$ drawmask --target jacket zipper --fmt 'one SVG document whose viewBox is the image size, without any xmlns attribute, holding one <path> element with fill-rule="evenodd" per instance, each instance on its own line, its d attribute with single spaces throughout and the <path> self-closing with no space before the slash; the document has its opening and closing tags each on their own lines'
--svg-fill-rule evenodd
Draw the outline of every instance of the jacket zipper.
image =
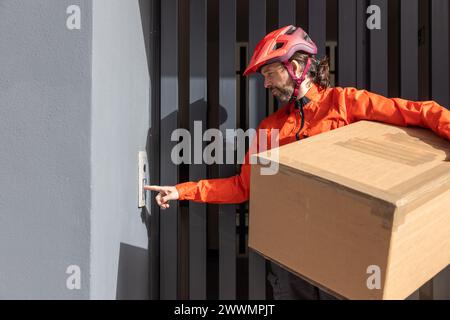
<svg viewBox="0 0 450 320">
<path fill-rule="evenodd" d="M 304 102 L 302 98 L 301 100 L 295 100 L 295 108 L 298 109 L 296 113 L 297 114 L 299 112 L 301 120 L 300 118 L 301 123 L 300 127 L 295 136 L 297 141 L 300 140 L 300 133 L 304 126 L 304 110 L 305 100 Z"/>
</svg>

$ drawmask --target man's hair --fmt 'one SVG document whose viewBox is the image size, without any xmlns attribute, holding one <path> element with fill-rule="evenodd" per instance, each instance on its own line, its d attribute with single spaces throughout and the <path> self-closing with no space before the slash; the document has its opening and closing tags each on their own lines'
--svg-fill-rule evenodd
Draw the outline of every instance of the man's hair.
<svg viewBox="0 0 450 320">
<path fill-rule="evenodd" d="M 290 61 L 295 60 L 304 68 L 306 64 L 308 58 L 311 58 L 311 66 L 308 75 L 312 80 L 316 84 L 323 88 L 327 88 L 330 87 L 330 82 L 329 63 L 327 55 L 326 57 L 320 60 L 314 56 L 298 51 L 291 57 Z"/>
</svg>

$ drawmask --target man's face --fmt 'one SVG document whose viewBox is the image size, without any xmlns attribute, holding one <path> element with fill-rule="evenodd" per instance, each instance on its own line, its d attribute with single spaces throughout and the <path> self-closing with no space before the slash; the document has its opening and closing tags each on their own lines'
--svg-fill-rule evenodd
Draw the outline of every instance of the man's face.
<svg viewBox="0 0 450 320">
<path fill-rule="evenodd" d="M 294 88 L 292 79 L 290 77 L 287 71 L 281 63 L 277 62 L 270 64 L 266 65 L 261 69 L 261 73 L 264 77 L 264 87 L 270 89 L 273 95 L 282 103 L 287 103 L 293 93 Z"/>
</svg>

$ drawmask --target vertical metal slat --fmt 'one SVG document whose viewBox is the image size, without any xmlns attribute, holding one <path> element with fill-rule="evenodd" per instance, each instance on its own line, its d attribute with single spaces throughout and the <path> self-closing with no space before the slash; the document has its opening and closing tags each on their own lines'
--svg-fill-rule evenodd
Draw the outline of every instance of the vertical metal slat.
<svg viewBox="0 0 450 320">
<path fill-rule="evenodd" d="M 260 122 L 265 118 L 266 114 L 265 110 L 266 100 L 266 90 L 264 87 L 264 78 L 260 75 L 254 75 L 249 77 L 249 128 L 256 128 Z M 248 53 L 249 57 L 249 61 L 258 42 L 263 39 L 266 33 L 266 16 L 265 12 L 266 0 L 250 0 L 249 5 L 249 48 Z"/>
<path fill-rule="evenodd" d="M 418 101 L 419 79 L 418 77 L 419 73 L 418 67 L 419 57 L 418 40 L 419 18 L 418 10 L 419 6 L 418 0 L 401 0 L 400 6 L 401 16 L 401 28 L 400 32 L 401 34 L 400 38 L 401 44 L 401 73 L 400 78 L 401 88 L 401 94 L 402 98 Z"/>
<path fill-rule="evenodd" d="M 190 0 L 190 13 L 191 17 L 190 22 L 190 101 L 190 132 L 192 137 L 200 136 L 200 131 L 204 132 L 207 127 L 206 64 L 206 0 Z M 189 205 L 189 225 L 190 230 L 189 247 L 189 277 L 190 281 L 189 292 L 189 299 L 202 300 L 206 299 L 206 258 L 207 254 L 206 249 L 207 226 L 206 221 L 206 205 L 192 202 Z M 194 147 L 202 147 L 199 150 L 193 149 L 192 159 L 193 163 L 190 167 L 190 181 L 197 181 L 201 179 L 205 179 L 207 175 L 207 170 L 202 158 L 203 146 L 197 141 L 193 141 Z M 196 126 L 194 121 L 198 121 Z"/>
<path fill-rule="evenodd" d="M 266 91 L 263 79 L 261 75 L 256 75 L 249 78 L 249 128 L 256 129 L 259 123 L 264 119 L 265 115 L 266 96 Z M 256 45 L 266 34 L 266 0 L 250 0 L 249 5 L 249 60 Z M 265 259 L 250 249 L 248 253 L 249 265 L 249 299 L 265 299 L 265 277 Z"/>
<path fill-rule="evenodd" d="M 226 129 L 235 129 L 236 123 L 236 89 L 235 66 L 236 28 L 236 0 L 220 1 L 219 6 L 219 80 L 219 107 L 224 109 L 227 114 L 220 113 L 220 129 L 225 139 Z M 236 299 L 236 205 L 221 205 L 219 209 L 219 299 Z M 219 175 L 222 177 L 229 177 L 235 175 L 235 165 L 219 165 Z M 234 146 L 234 141 L 226 141 L 224 138 L 224 147 L 231 144 Z"/>
<path fill-rule="evenodd" d="M 171 151 L 175 143 L 171 141 L 171 134 L 178 126 L 178 50 L 177 41 L 173 41 L 178 38 L 178 4 L 177 0 L 164 0 L 161 4 L 161 121 L 161 157 L 160 176 L 162 185 L 175 185 L 178 181 L 178 168 L 171 160 Z M 177 241 L 178 237 L 177 224 L 178 205 L 175 201 L 160 217 L 160 299 L 178 299 L 177 291 L 178 265 Z"/>
<path fill-rule="evenodd" d="M 431 0 L 431 71 L 431 91 L 432 99 L 449 109 L 449 0 Z"/>
<path fill-rule="evenodd" d="M 357 50 L 356 46 L 357 40 L 356 26 L 357 16 L 357 0 L 340 0 L 338 3 L 338 40 L 339 44 L 338 49 L 338 64 L 337 68 L 338 72 L 338 85 L 344 87 L 357 85 L 357 71 L 356 56 Z"/>
<path fill-rule="evenodd" d="M 364 0 L 357 0 L 356 7 L 356 54 L 356 84 L 358 89 L 368 88 L 368 83 L 367 79 L 368 73 L 368 42 L 366 22 L 366 12 L 368 1 Z"/>
<path fill-rule="evenodd" d="M 147 149 L 149 157 L 149 164 L 151 172 L 151 184 L 160 184 L 160 86 L 160 30 L 161 4 L 160 0 L 152 0 L 150 4 L 151 27 L 150 38 L 150 45 L 151 59 L 150 66 L 151 88 L 151 128 L 147 142 Z M 150 274 L 150 299 L 155 300 L 160 299 L 160 219 L 160 210 L 155 201 L 151 201 L 150 230 L 149 234 Z"/>
<path fill-rule="evenodd" d="M 308 30 L 310 36 L 316 44 L 318 48 L 318 57 L 323 57 L 326 53 L 326 0 L 309 0 L 308 5 L 308 17 L 309 26 Z"/>
<path fill-rule="evenodd" d="M 387 0 L 371 0 L 369 4 L 378 6 L 381 11 L 380 17 L 381 21 L 381 29 L 377 29 L 369 30 L 370 38 L 370 91 L 386 96 L 388 95 L 388 5 Z"/>
<path fill-rule="evenodd" d="M 294 25 L 295 27 L 296 21 L 296 1 L 294 0 L 279 0 L 279 14 L 278 23 L 280 28 L 289 25 Z"/>
<path fill-rule="evenodd" d="M 419 99 L 419 69 L 418 65 L 419 61 L 419 44 L 418 40 L 419 20 L 419 0 L 401 0 L 400 5 L 400 12 L 401 16 L 400 27 L 400 58 L 401 62 L 400 77 L 400 91 L 401 97 L 407 99 L 415 101 Z M 420 291 L 418 290 L 407 299 L 418 300 L 420 296 Z"/>
</svg>

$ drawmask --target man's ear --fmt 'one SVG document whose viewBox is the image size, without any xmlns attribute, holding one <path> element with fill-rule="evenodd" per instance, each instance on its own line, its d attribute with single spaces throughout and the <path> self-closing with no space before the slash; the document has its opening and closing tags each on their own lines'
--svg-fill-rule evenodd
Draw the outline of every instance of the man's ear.
<svg viewBox="0 0 450 320">
<path fill-rule="evenodd" d="M 299 77 L 301 76 L 301 72 L 302 72 L 300 64 L 297 60 L 293 60 L 291 61 L 293 68 L 293 72 Z"/>
</svg>

